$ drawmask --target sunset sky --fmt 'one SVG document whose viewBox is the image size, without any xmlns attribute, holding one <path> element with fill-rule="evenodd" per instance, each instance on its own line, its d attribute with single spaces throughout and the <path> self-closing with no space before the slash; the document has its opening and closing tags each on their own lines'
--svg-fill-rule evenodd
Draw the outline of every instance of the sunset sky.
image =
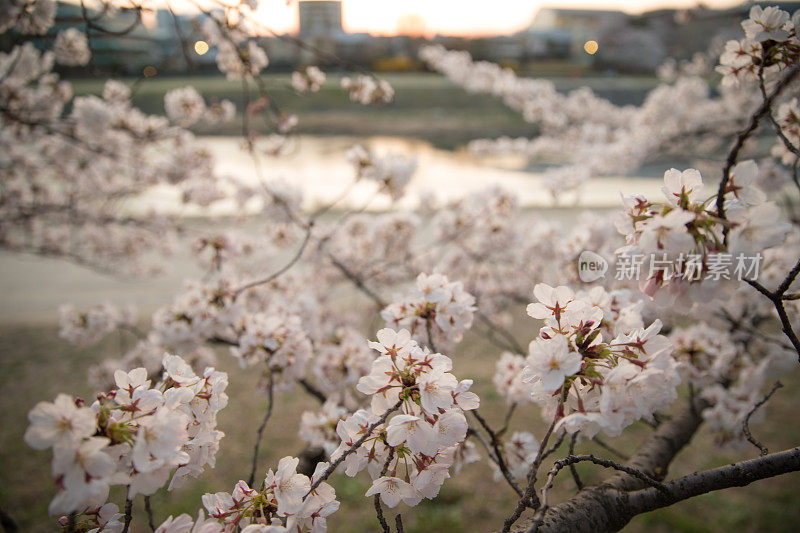
<svg viewBox="0 0 800 533">
<path fill-rule="evenodd" d="M 699 0 L 489 0 L 343 0 L 343 22 L 346 31 L 389 35 L 398 33 L 398 27 L 416 26 L 423 20 L 426 33 L 438 33 L 456 35 L 483 35 L 512 33 L 528 26 L 538 10 L 542 7 L 605 9 L 618 9 L 636 13 L 664 7 L 683 8 L 696 6 Z M 261 21 L 278 32 L 295 31 L 297 27 L 297 2 L 293 0 L 287 5 L 287 0 L 262 0 L 258 13 Z M 704 0 L 705 4 L 711 7 L 723 8 L 741 4 L 743 0 Z"/>
</svg>

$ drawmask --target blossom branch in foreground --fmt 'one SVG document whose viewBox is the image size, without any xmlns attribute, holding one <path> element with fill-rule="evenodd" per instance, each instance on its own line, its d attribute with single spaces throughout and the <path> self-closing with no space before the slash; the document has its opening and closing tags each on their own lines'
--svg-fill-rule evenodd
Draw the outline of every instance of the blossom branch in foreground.
<svg viewBox="0 0 800 533">
<path fill-rule="evenodd" d="M 399 399 L 395 405 L 390 408 L 377 420 L 369 426 L 362 436 L 340 455 L 337 459 L 333 461 L 319 477 L 313 483 L 303 499 L 304 499 L 319 486 L 319 484 L 326 480 L 347 457 L 354 452 L 371 436 L 373 431 L 379 426 L 385 422 L 389 415 L 396 411 L 401 407 L 403 400 Z"/>
</svg>

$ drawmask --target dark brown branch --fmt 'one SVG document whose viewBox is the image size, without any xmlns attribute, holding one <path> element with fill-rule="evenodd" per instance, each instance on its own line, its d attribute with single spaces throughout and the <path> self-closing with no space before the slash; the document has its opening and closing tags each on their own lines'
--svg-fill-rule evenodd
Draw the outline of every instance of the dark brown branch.
<svg viewBox="0 0 800 533">
<path fill-rule="evenodd" d="M 511 488 L 517 493 L 519 497 L 523 497 L 523 492 L 514 480 L 513 477 L 508 469 L 502 453 L 499 440 L 496 433 L 491 428 L 485 420 L 475 408 L 471 413 L 487 433 L 489 436 L 494 453 L 494 461 Z"/>
<path fill-rule="evenodd" d="M 404 530 L 401 514 L 398 513 L 395 518 L 397 533 L 405 533 Z"/>
<path fill-rule="evenodd" d="M 267 380 L 267 410 L 257 431 L 257 435 L 255 443 L 251 465 L 251 469 L 248 480 L 248 486 L 252 487 L 255 479 L 255 474 L 257 467 L 259 449 L 264 430 L 271 415 L 273 407 L 273 381 L 271 369 L 268 369 Z"/>
<path fill-rule="evenodd" d="M 124 512 L 124 525 L 122 533 L 128 533 L 132 519 L 132 511 L 133 503 L 131 498 L 126 495 L 126 498 Z M 128 493 L 130 492 L 130 488 L 128 486 Z"/>
<path fill-rule="evenodd" d="M 631 518 L 619 513 L 614 506 L 616 501 L 613 496 L 622 492 L 639 490 L 648 486 L 643 481 L 625 472 L 619 472 L 597 486 L 586 488 L 574 497 L 552 508 L 543 521 L 540 531 L 614 531 L 624 526 Z M 692 404 L 686 407 L 670 420 L 664 422 L 654 431 L 625 465 L 657 481 L 663 480 L 666 475 L 669 464 L 683 447 L 687 445 L 703 421 L 700 413 L 712 404 L 705 399 L 695 399 Z M 515 527 L 514 532 L 527 531 L 532 522 L 531 518 Z"/>
<path fill-rule="evenodd" d="M 297 381 L 303 388 L 305 391 L 316 399 L 321 403 L 325 403 L 327 400 L 327 396 L 322 392 L 318 389 L 305 378 L 302 378 Z"/>
<path fill-rule="evenodd" d="M 724 203 L 731 171 L 737 162 L 740 153 L 745 143 L 758 127 L 759 123 L 770 111 L 776 99 L 781 93 L 795 78 L 799 71 L 797 65 L 789 68 L 784 76 L 776 85 L 752 116 L 747 127 L 739 132 L 725 162 L 722 179 L 719 186 L 716 199 L 717 214 L 720 219 L 727 220 Z M 727 236 L 728 229 L 727 225 L 723 232 Z M 761 68 L 759 75 L 763 74 L 763 66 Z"/>
<path fill-rule="evenodd" d="M 800 362 L 800 340 L 794 331 L 783 302 L 783 295 L 800 272 L 800 259 L 792 270 L 787 276 L 776 291 L 770 291 L 758 282 L 754 280 L 746 280 L 746 282 L 771 301 L 776 310 L 781 324 L 781 328 L 784 333 L 789 339 L 798 355 L 798 359 Z"/>
<path fill-rule="evenodd" d="M 645 489 L 626 495 L 624 499 L 628 511 L 629 519 L 636 515 L 673 504 L 699 495 L 727 488 L 745 486 L 756 481 L 800 470 L 800 447 L 788 450 L 702 472 L 690 474 L 665 484 L 666 493 L 652 489 Z"/>
<path fill-rule="evenodd" d="M 796 156 L 800 158 L 800 149 L 794 146 L 790 140 L 786 136 L 781 127 L 770 110 L 767 111 L 767 116 L 771 124 L 773 129 L 784 145 L 786 149 Z M 758 76 L 759 82 L 759 87 L 763 98 L 765 101 L 768 97 L 766 90 L 765 80 L 763 74 L 763 70 L 759 70 Z"/>
<path fill-rule="evenodd" d="M 503 533 L 507 533 L 514 524 L 519 518 L 526 507 L 538 508 L 539 504 L 538 498 L 535 493 L 535 486 L 538 470 L 547 454 L 545 450 L 558 418 L 555 416 L 540 444 L 538 452 L 529 471 L 528 478 L 528 484 L 525 489 L 523 495 L 519 500 L 513 512 L 504 522 Z"/>
<path fill-rule="evenodd" d="M 546 533 L 567 531 L 574 532 L 592 532 L 617 531 L 626 525 L 634 516 L 676 503 L 706 493 L 732 487 L 747 485 L 758 480 L 800 470 L 800 449 L 796 448 L 686 476 L 664 484 L 662 488 L 647 488 L 628 493 L 603 485 L 583 492 L 584 497 L 579 503 L 572 499 L 554 508 L 544 519 L 538 530 Z"/>
<path fill-rule="evenodd" d="M 154 523 L 154 518 L 151 506 L 150 496 L 144 496 L 145 509 L 147 514 L 148 520 L 148 524 L 152 532 L 156 532 L 156 527 Z"/>
<path fill-rule="evenodd" d="M 548 501 L 548 491 L 552 488 L 556 476 L 564 467 L 568 466 L 572 469 L 575 463 L 586 461 L 608 468 L 612 468 L 632 476 L 662 492 L 668 491 L 664 485 L 638 470 L 622 465 L 610 460 L 595 457 L 592 455 L 571 455 L 560 460 L 556 461 L 553 467 L 548 474 L 547 481 L 542 490 L 542 494 L 541 498 L 542 506 L 533 523 L 528 530 L 528 533 L 535 533 L 545 520 L 549 508 Z M 576 432 L 573 437 L 578 434 Z"/>
<path fill-rule="evenodd" d="M 380 494 L 375 494 L 373 500 L 374 505 L 377 517 L 384 533 L 391 533 L 390 528 L 384 517 L 380 498 Z M 380 477 L 385 476 L 388 469 L 389 465 L 394 457 L 394 447 L 389 447 L 389 453 L 380 473 Z"/>
<path fill-rule="evenodd" d="M 579 491 L 583 489 L 584 487 L 576 468 L 574 463 L 570 463 L 569 466 L 572 476 Z M 570 441 L 569 450 L 569 456 L 574 456 L 574 451 L 577 439 L 579 432 L 577 431 L 572 434 Z"/>
<path fill-rule="evenodd" d="M 771 398 L 776 391 L 783 386 L 780 381 L 776 381 L 770 391 L 766 394 L 764 398 L 755 404 L 747 414 L 743 423 L 743 431 L 748 441 L 761 451 L 761 456 L 765 456 L 769 453 L 768 448 L 762 444 L 752 436 L 749 426 L 749 422 L 752 415 Z"/>
</svg>

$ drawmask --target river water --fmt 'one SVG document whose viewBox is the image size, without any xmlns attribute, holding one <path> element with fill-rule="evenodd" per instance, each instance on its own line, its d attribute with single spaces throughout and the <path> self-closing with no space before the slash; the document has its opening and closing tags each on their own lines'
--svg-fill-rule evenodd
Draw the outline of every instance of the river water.
<svg viewBox="0 0 800 533">
<path fill-rule="evenodd" d="M 399 137 L 371 137 L 367 139 L 345 136 L 319 136 L 301 135 L 290 140 L 287 151 L 279 157 L 261 156 L 264 179 L 281 178 L 303 189 L 306 209 L 311 210 L 339 196 L 353 181 L 354 171 L 345 158 L 345 152 L 355 144 L 361 144 L 381 155 L 392 151 L 417 158 L 418 168 L 403 199 L 394 204 L 384 195 L 374 196 L 376 184 L 366 181 L 358 183 L 347 197 L 338 204 L 339 208 L 363 208 L 378 211 L 396 208 L 414 208 L 421 194 L 433 193 L 439 201 L 453 200 L 493 185 L 499 185 L 517 194 L 521 205 L 525 207 L 553 207 L 553 199 L 544 187 L 541 173 L 529 170 L 523 156 L 493 156 L 488 158 L 474 155 L 463 149 L 452 151 L 436 148 L 426 141 Z M 635 193 L 658 196 L 661 184 L 660 180 L 647 177 L 605 177 L 589 181 L 582 187 L 580 197 L 568 192 L 560 200 L 561 207 L 612 208 L 620 206 L 620 195 Z M 257 184 L 259 180 L 251 155 L 242 150 L 239 137 L 205 136 L 198 139 L 215 157 L 219 173 L 249 184 Z M 159 187 L 144 196 L 139 206 L 193 216 L 233 214 L 237 212 L 233 203 L 221 202 L 210 210 L 180 208 L 178 192 L 168 187 Z"/>
</svg>

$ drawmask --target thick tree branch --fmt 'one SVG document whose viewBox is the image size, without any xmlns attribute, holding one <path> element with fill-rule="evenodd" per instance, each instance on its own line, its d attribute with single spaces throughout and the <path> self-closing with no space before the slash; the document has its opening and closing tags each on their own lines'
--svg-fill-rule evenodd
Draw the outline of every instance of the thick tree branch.
<svg viewBox="0 0 800 533">
<path fill-rule="evenodd" d="M 666 491 L 647 489 L 625 495 L 626 504 L 629 510 L 629 517 L 673 504 L 686 499 L 710 492 L 732 487 L 746 486 L 752 482 L 800 470 L 800 448 L 795 448 L 702 472 L 690 474 L 665 484 Z"/>
<path fill-rule="evenodd" d="M 620 529 L 631 519 L 625 515 L 625 509 L 619 507 L 617 495 L 624 492 L 639 490 L 648 486 L 642 480 L 621 471 L 601 484 L 584 489 L 574 497 L 550 509 L 538 531 L 612 531 Z M 664 480 L 668 466 L 680 450 L 690 441 L 702 422 L 701 412 L 711 404 L 707 401 L 702 399 L 694 399 L 685 409 L 657 428 L 625 465 L 640 472 L 657 481 Z M 534 520 L 530 517 L 516 525 L 512 531 L 519 532 L 528 531 Z"/>
</svg>

